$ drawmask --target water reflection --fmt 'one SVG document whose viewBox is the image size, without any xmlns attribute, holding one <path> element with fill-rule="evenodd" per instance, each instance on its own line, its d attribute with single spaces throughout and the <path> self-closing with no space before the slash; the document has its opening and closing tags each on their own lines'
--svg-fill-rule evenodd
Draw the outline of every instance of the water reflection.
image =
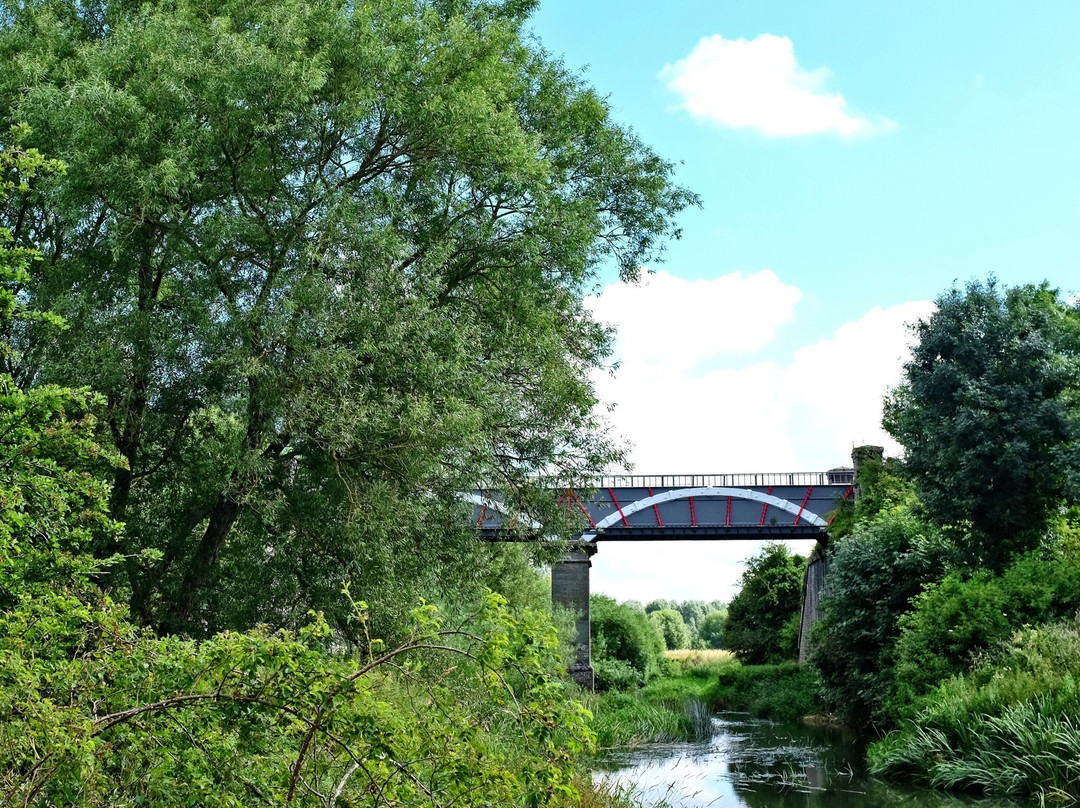
<svg viewBox="0 0 1080 808">
<path fill-rule="evenodd" d="M 863 769 L 861 748 L 851 737 L 835 732 L 769 722 L 742 714 L 724 713 L 714 719 L 715 735 L 707 742 L 610 752 L 601 763 L 596 777 L 633 790 L 646 805 L 668 805 L 674 808 L 703 808 L 710 806 L 761 808 L 923 808 L 1016 807 L 1013 803 L 976 801 L 929 791 L 899 788 L 868 779 Z"/>
</svg>

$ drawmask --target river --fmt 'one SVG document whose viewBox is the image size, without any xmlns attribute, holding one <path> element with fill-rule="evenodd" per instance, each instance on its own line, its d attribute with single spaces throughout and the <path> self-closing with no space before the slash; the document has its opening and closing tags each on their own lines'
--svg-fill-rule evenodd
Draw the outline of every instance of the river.
<svg viewBox="0 0 1080 808">
<path fill-rule="evenodd" d="M 999 801 L 977 801 L 923 789 L 904 788 L 869 779 L 862 765 L 861 749 L 854 739 L 837 731 L 812 729 L 801 725 L 779 724 L 738 713 L 723 713 L 713 718 L 714 735 L 708 741 L 610 751 L 601 760 L 594 776 L 633 792 L 643 805 L 688 808 L 872 808 L 1016 808 L 1016 804 Z"/>
</svg>

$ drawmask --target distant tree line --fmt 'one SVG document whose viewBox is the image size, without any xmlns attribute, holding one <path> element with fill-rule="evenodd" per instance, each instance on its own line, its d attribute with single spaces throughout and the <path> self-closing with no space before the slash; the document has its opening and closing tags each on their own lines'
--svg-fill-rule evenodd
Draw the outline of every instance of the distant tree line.
<svg viewBox="0 0 1080 808">
<path fill-rule="evenodd" d="M 727 606 L 721 601 L 704 602 L 700 600 L 674 601 L 657 599 L 644 606 L 638 601 L 630 600 L 620 603 L 604 595 L 593 595 L 590 600 L 590 615 L 592 647 L 592 661 L 598 687 L 604 689 L 636 687 L 665 672 L 664 655 L 665 650 L 723 648 Z"/>
</svg>

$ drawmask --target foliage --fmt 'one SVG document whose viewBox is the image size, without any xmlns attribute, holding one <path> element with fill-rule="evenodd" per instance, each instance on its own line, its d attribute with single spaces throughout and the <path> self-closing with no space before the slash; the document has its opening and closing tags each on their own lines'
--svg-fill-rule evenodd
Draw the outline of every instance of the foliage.
<svg viewBox="0 0 1080 808">
<path fill-rule="evenodd" d="M 674 645 L 668 645 L 668 649 L 679 648 L 706 648 L 711 647 L 700 637 L 700 627 L 705 619 L 710 615 L 719 612 L 726 613 L 727 605 L 720 601 L 707 602 L 700 600 L 693 600 L 679 601 L 663 599 L 655 599 L 647 604 L 644 608 L 645 612 L 651 615 L 660 611 L 671 610 L 678 612 L 689 633 L 689 639 L 685 639 L 680 636 L 674 641 L 685 644 Z"/>
<path fill-rule="evenodd" d="M 592 660 L 598 689 L 624 689 L 642 684 L 663 671 L 663 639 L 655 626 L 646 615 L 602 595 L 593 595 L 590 599 L 591 642 Z"/>
<path fill-rule="evenodd" d="M 955 571 L 917 597 L 915 610 L 901 620 L 902 633 L 896 643 L 895 674 L 898 685 L 898 711 L 948 677 L 964 672 L 983 654 L 1011 635 L 1017 627 L 1052 622 L 1074 615 L 1080 607 L 1080 554 L 1074 551 L 1051 554 L 1035 551 L 1020 558 L 998 577 L 985 569 L 968 574 Z"/>
<path fill-rule="evenodd" d="M 790 553 L 784 544 L 774 543 L 765 546 L 760 554 L 748 560 L 747 567 L 741 578 L 741 589 L 728 606 L 728 616 L 724 628 L 724 636 L 727 647 L 733 650 L 745 664 L 775 663 L 795 658 L 798 634 L 784 628 L 801 612 L 804 569 L 804 558 Z"/>
<path fill-rule="evenodd" d="M 918 501 L 911 481 L 901 461 L 896 458 L 879 458 L 870 457 L 861 462 L 854 484 L 859 487 L 858 497 L 849 497 L 843 500 L 833 515 L 828 531 L 830 541 L 836 541 L 850 534 L 857 526 L 872 522 L 895 509 L 912 509 L 917 507 Z"/>
<path fill-rule="evenodd" d="M 868 757 L 872 773 L 942 787 L 1010 797 L 1034 797 L 1040 802 L 1074 802 L 1080 798 L 1080 771 L 1075 764 L 1080 757 L 1080 686 L 1080 624 L 1075 620 L 1018 631 L 998 653 L 986 658 L 967 676 L 953 676 L 921 701 L 913 722 L 869 748 Z"/>
<path fill-rule="evenodd" d="M 698 626 L 698 635 L 703 646 L 708 649 L 719 649 L 724 648 L 724 628 L 727 618 L 727 612 L 726 608 L 722 611 L 717 611 L 707 614 Z"/>
<path fill-rule="evenodd" d="M 1074 484 L 1080 465 L 1080 415 L 1077 405 L 1080 391 L 1080 311 L 1063 303 L 1057 291 L 1044 284 L 1001 290 L 993 280 L 985 284 L 971 282 L 964 291 L 954 288 L 937 299 L 938 311 L 914 327 L 917 343 L 904 370 L 904 381 L 886 401 L 884 426 L 905 448 L 905 464 L 913 478 L 921 501 L 934 522 L 969 533 L 966 543 L 968 566 L 1002 571 L 1013 556 L 1036 546 L 1067 493 L 1075 493 Z"/>
<path fill-rule="evenodd" d="M 853 726 L 864 726 L 886 720 L 885 711 L 893 697 L 896 680 L 893 674 L 896 640 L 900 633 L 899 619 L 913 608 L 911 602 L 926 584 L 943 575 L 947 550 L 938 532 L 905 508 L 899 507 L 881 514 L 873 521 L 857 525 L 852 534 L 834 543 L 822 605 L 823 617 L 813 630 L 810 661 L 819 673 L 826 702 Z"/>
<path fill-rule="evenodd" d="M 706 701 L 715 709 L 748 712 L 756 716 L 779 721 L 800 721 L 804 716 L 821 712 L 823 705 L 818 696 L 819 688 L 817 674 L 812 668 L 792 663 L 785 663 L 778 665 L 740 665 L 728 666 L 715 677 L 713 685 L 705 694 Z"/>
<path fill-rule="evenodd" d="M 116 608 L 54 611 L 42 602 L 6 618 L 0 645 L 3 725 L 0 758 L 4 793 L 17 804 L 190 805 L 280 804 L 328 804 L 331 794 L 349 804 L 453 802 L 468 805 L 547 805 L 571 795 L 572 760 L 588 743 L 584 712 L 551 676 L 557 662 L 553 632 L 533 616 L 513 617 L 493 595 L 477 616 L 477 634 L 444 630 L 431 606 L 415 610 L 410 641 L 367 661 L 326 653 L 330 630 L 320 619 L 298 632 L 222 634 L 201 642 L 152 638 L 121 621 Z M 25 640 L 43 620 L 50 630 L 49 644 Z M 74 662 L 61 648 L 48 653 L 59 638 L 62 648 L 80 648 Z M 462 659 L 448 665 L 435 654 Z"/>
<path fill-rule="evenodd" d="M 23 360 L 10 370 L 21 384 L 87 385 L 106 396 L 101 418 L 124 461 L 113 472 L 109 515 L 127 528 L 92 549 L 97 558 L 123 557 L 110 576 L 138 623 L 198 637 L 261 623 L 295 629 L 318 607 L 344 639 L 361 643 L 339 585 L 343 577 L 372 604 L 373 631 L 396 635 L 417 595 L 464 599 L 479 590 L 483 561 L 456 493 L 497 487 L 511 508 L 563 529 L 546 489 L 604 465 L 616 452 L 597 427 L 588 372 L 605 361 L 611 338 L 582 305 L 582 297 L 603 262 L 630 278 L 673 237 L 672 215 L 697 199 L 671 183 L 671 167 L 611 120 L 605 102 L 536 46 L 525 28 L 533 2 L 277 0 L 75 3 L 6 4 L 0 23 L 0 120 L 29 122 L 34 144 L 63 160 L 68 170 L 0 207 L 0 225 L 44 252 L 49 271 L 36 274 L 21 292 L 34 307 L 63 314 L 72 326 L 63 333 L 32 327 L 16 333 Z"/>
<path fill-rule="evenodd" d="M 0 226 L 0 372 L 9 376 L 20 358 L 13 345 L 18 333 L 30 323 L 43 323 L 57 328 L 63 326 L 63 320 L 52 313 L 33 310 L 27 305 L 25 290 L 31 279 L 29 270 L 38 253 L 32 248 L 13 244 L 13 237 L 9 228 Z M 6 138 L 0 141 L 0 201 L 6 198 L 23 199 L 29 191 L 29 184 L 35 176 L 62 172 L 64 167 L 56 161 L 44 158 L 36 149 L 23 147 L 31 133 L 27 125 L 12 126 Z"/>
<path fill-rule="evenodd" d="M 738 664 L 729 656 L 723 660 L 681 671 L 671 670 L 665 675 L 655 678 L 642 688 L 631 692 L 611 691 L 585 699 L 593 718 L 589 725 L 597 733 L 598 745 L 602 747 L 643 745 L 649 743 L 669 743 L 675 741 L 699 740 L 709 737 L 712 731 L 711 718 L 704 699 L 717 672 L 725 667 Z"/>
<path fill-rule="evenodd" d="M 671 709 L 665 705 L 652 703 L 638 693 L 614 690 L 586 699 L 585 703 L 593 716 L 590 727 L 596 735 L 599 748 L 636 746 L 692 739 L 693 733 L 692 724 L 685 711 Z"/>
<path fill-rule="evenodd" d="M 686 649 L 691 647 L 691 631 L 684 622 L 681 613 L 673 609 L 663 609 L 658 611 L 651 612 L 648 616 L 651 622 L 655 625 L 663 640 L 665 649 Z"/>
<path fill-rule="evenodd" d="M 555 805 L 574 800 L 574 759 L 590 746 L 587 715 L 556 675 L 561 666 L 555 631 L 545 613 L 509 610 L 503 597 L 489 593 L 463 627 L 449 628 L 433 606 L 422 604 L 411 612 L 405 643 L 393 649 L 369 639 L 366 657 L 332 652 L 336 643 L 324 618 L 314 613 L 298 632 L 262 628 L 243 634 L 223 632 L 203 641 L 158 637 L 136 627 L 98 584 L 121 560 L 95 560 L 87 551 L 117 541 L 121 527 L 109 517 L 108 464 L 121 461 L 95 443 L 95 420 L 84 412 L 98 402 L 87 392 L 44 385 L 25 390 L 7 373 L 0 374 L 0 798 L 5 805 L 160 806 L 313 805 Z M 31 318 L 16 289 L 33 252 L 15 253 L 0 243 L 0 272 L 15 285 L 0 322 Z M 10 149 L 0 153 L 5 166 L 25 173 L 44 166 L 34 155 Z M 344 590 L 359 632 L 367 631 L 366 606 Z"/>
</svg>

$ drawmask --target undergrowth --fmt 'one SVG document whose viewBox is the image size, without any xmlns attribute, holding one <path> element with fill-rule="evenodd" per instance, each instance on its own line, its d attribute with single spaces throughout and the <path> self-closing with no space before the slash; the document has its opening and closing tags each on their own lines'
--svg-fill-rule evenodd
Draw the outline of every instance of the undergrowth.
<svg viewBox="0 0 1080 808">
<path fill-rule="evenodd" d="M 820 698 L 820 686 L 816 674 L 811 668 L 792 663 L 777 665 L 730 665 L 720 671 L 713 683 L 703 694 L 706 701 L 713 709 L 747 712 L 755 716 L 780 721 L 798 721 L 807 715 L 823 712 L 824 706 Z"/>
<path fill-rule="evenodd" d="M 968 675 L 950 678 L 919 703 L 913 719 L 903 728 L 870 747 L 867 756 L 872 774 L 939 787 L 996 796 L 1033 798 L 1040 802 L 1071 803 L 1080 799 L 1080 621 L 1023 629 L 994 656 L 987 658 Z"/>
</svg>

